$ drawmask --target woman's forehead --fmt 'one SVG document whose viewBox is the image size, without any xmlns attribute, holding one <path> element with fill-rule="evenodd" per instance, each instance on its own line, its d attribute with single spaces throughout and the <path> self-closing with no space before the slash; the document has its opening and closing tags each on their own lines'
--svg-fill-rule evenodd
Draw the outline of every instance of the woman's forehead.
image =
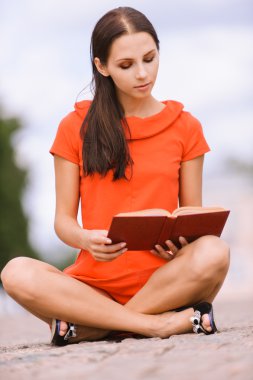
<svg viewBox="0 0 253 380">
<path fill-rule="evenodd" d="M 109 58 L 110 58 L 116 61 L 124 59 L 133 59 L 138 56 L 146 55 L 150 51 L 156 49 L 156 45 L 154 40 L 152 36 L 148 33 L 144 32 L 139 32 L 137 33 L 127 34 L 120 37 L 115 40 L 112 45 L 110 51 Z"/>
</svg>

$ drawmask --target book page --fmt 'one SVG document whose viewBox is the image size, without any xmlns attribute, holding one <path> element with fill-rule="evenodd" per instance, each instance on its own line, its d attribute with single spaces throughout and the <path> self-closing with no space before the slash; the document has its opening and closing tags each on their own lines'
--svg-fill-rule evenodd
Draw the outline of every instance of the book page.
<svg viewBox="0 0 253 380">
<path fill-rule="evenodd" d="M 186 207 L 181 207 L 174 210 L 172 214 L 173 216 L 184 215 L 192 214 L 207 213 L 220 211 L 224 211 L 225 209 L 219 206 L 209 206 L 205 207 L 197 206 L 184 206 Z"/>
<path fill-rule="evenodd" d="M 153 208 L 155 209 L 148 209 L 136 211 L 128 212 L 124 213 L 120 213 L 115 216 L 118 216 L 122 217 L 133 216 L 169 216 L 172 214 L 168 211 L 163 209 L 157 209 Z"/>
</svg>

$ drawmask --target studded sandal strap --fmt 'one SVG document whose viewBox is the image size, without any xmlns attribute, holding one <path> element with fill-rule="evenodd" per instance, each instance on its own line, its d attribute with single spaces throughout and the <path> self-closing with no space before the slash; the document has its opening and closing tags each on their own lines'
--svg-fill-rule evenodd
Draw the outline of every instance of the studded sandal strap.
<svg viewBox="0 0 253 380">
<path fill-rule="evenodd" d="M 74 324 L 70 323 L 69 325 L 69 329 L 64 337 L 64 340 L 67 340 L 72 337 L 76 337 L 77 336 L 76 331 L 76 326 Z"/>
</svg>

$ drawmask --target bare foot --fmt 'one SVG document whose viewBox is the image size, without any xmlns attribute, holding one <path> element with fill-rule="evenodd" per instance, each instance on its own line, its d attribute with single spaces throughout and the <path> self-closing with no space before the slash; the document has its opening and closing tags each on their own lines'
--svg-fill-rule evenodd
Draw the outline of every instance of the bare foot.
<svg viewBox="0 0 253 380">
<path fill-rule="evenodd" d="M 192 327 L 192 323 L 190 321 L 190 317 L 194 316 L 194 312 L 193 308 L 189 308 L 179 312 L 172 311 L 161 314 L 155 317 L 160 319 L 156 320 L 156 328 L 155 332 L 153 336 L 157 336 L 161 338 L 167 338 L 172 335 L 184 334 L 193 331 Z M 208 314 L 204 314 L 202 317 L 202 323 L 204 328 L 208 331 L 212 331 Z"/>
<path fill-rule="evenodd" d="M 67 323 L 64 321 L 60 321 L 60 328 L 59 335 L 62 336 L 63 336 L 67 333 L 68 327 Z"/>
<path fill-rule="evenodd" d="M 166 338 L 172 335 L 176 335 L 181 334 L 188 333 L 193 331 L 192 323 L 190 321 L 190 317 L 194 316 L 194 312 L 193 308 L 189 308 L 179 312 L 172 311 L 168 312 L 158 315 L 151 316 L 154 322 L 152 332 L 146 335 L 155 337 Z M 111 331 L 97 328 L 78 325 L 76 325 L 76 337 L 71 337 L 68 339 L 69 343 L 77 343 L 83 341 L 93 341 L 105 338 L 109 333 Z M 209 318 L 207 313 L 202 316 L 202 324 L 205 330 L 211 332 L 212 330 Z M 63 336 L 67 333 L 68 327 L 67 323 L 61 320 L 60 325 L 60 330 L 59 334 Z"/>
<path fill-rule="evenodd" d="M 210 320 L 208 314 L 204 314 L 202 317 L 202 322 L 203 328 L 209 332 L 213 331 L 212 330 L 211 323 L 210 325 Z"/>
</svg>

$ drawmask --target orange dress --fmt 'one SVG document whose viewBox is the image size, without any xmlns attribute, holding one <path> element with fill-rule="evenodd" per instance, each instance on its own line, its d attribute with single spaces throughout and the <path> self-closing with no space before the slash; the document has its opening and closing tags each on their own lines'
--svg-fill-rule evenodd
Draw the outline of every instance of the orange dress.
<svg viewBox="0 0 253 380">
<path fill-rule="evenodd" d="M 131 156 L 134 162 L 133 169 L 133 174 L 130 180 L 123 179 L 113 182 L 111 170 L 103 179 L 99 174 L 87 177 L 83 176 L 82 163 L 82 141 L 80 137 L 80 128 L 90 105 L 90 101 L 83 101 L 75 104 L 75 110 L 67 115 L 60 123 L 54 142 L 51 148 L 50 153 L 60 156 L 78 165 L 80 169 L 80 187 L 81 209 L 83 228 L 108 230 L 113 216 L 118 213 L 151 208 L 161 208 L 173 211 L 178 205 L 179 181 L 180 162 L 190 160 L 207 152 L 209 148 L 203 135 L 201 124 L 189 113 L 184 111 L 181 103 L 174 101 L 164 101 L 165 106 L 161 112 L 147 118 L 127 117 L 131 133 L 131 137 L 126 133 Z M 167 262 L 147 251 L 127 251 L 111 262 L 100 262 L 95 260 L 89 252 L 81 249 L 75 262 L 63 272 L 94 287 L 105 290 L 109 294 L 118 302 L 125 304 L 145 283 L 156 269 Z"/>
</svg>

